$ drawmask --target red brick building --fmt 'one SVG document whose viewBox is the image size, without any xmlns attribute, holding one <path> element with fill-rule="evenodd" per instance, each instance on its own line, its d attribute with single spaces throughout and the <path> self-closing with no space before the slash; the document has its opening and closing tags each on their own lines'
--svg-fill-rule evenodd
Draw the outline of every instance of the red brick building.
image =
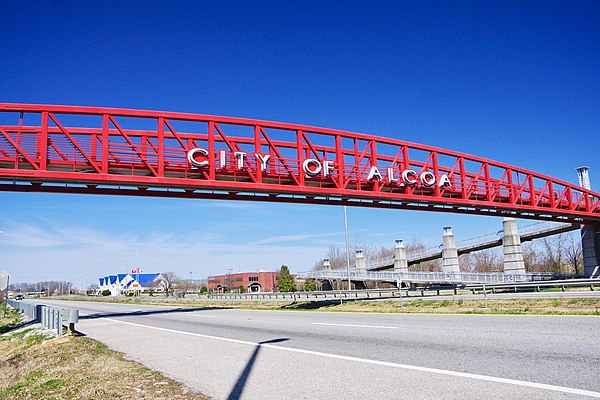
<svg viewBox="0 0 600 400">
<path fill-rule="evenodd" d="M 269 272 L 261 271 L 259 272 L 253 272 L 235 273 L 208 277 L 208 286 L 209 292 L 216 293 L 220 293 L 227 292 L 231 290 L 235 291 L 242 286 L 244 292 L 276 292 L 279 272 Z"/>
</svg>

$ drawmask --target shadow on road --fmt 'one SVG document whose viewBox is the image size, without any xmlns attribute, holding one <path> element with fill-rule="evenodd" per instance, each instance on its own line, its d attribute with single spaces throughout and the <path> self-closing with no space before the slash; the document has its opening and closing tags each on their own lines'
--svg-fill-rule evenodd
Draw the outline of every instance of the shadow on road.
<svg viewBox="0 0 600 400">
<path fill-rule="evenodd" d="M 129 312 L 100 312 L 79 317 L 80 320 L 89 319 L 94 319 L 110 317 L 135 316 L 141 316 L 162 314 L 185 313 L 199 311 L 215 310 L 213 309 L 221 310 L 226 308 L 224 307 L 197 307 L 195 308 L 174 308 L 155 310 L 140 310 Z"/>
<path fill-rule="evenodd" d="M 253 367 L 262 345 L 266 344 L 270 344 L 283 342 L 289 340 L 289 338 L 280 338 L 276 339 L 271 339 L 273 340 L 259 342 L 241 374 L 240 375 L 235 385 L 226 400 L 236 400 L 240 399 L 246 384 L 246 382 L 251 373 Z"/>
<path fill-rule="evenodd" d="M 308 310 L 324 308 L 328 307 L 332 307 L 340 305 L 340 299 L 339 298 L 335 299 L 321 300 L 316 301 L 298 302 L 294 302 L 290 304 L 284 305 L 279 308 L 289 310 Z M 344 298 L 342 302 L 346 303 L 367 300 L 372 300 L 383 299 L 383 297 L 373 297 L 367 298 L 360 297 L 362 298 Z"/>
</svg>

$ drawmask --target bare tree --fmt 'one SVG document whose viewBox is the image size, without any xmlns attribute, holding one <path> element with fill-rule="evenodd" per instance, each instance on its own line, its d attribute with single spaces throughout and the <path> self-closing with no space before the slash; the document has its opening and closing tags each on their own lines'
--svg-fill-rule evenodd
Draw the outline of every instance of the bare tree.
<svg viewBox="0 0 600 400">
<path fill-rule="evenodd" d="M 541 242 L 543 251 L 541 255 L 543 264 L 546 272 L 561 273 L 563 272 L 564 256 L 564 247 L 565 237 L 562 233 L 551 237 L 544 237 Z"/>
<path fill-rule="evenodd" d="M 584 265 L 581 240 L 579 236 L 569 235 L 565 243 L 565 255 L 566 263 L 572 270 L 573 274 L 583 274 Z"/>
<path fill-rule="evenodd" d="M 168 297 L 173 288 L 174 283 L 180 279 L 176 273 L 172 272 L 166 272 L 159 274 L 161 275 L 157 278 L 159 281 L 159 285 L 163 288 L 165 295 L 165 297 Z"/>
<path fill-rule="evenodd" d="M 473 257 L 475 261 L 475 271 L 480 272 L 498 272 L 502 270 L 503 266 L 503 259 L 497 249 L 487 249 L 489 250 L 484 250 L 473 253 Z"/>
<path fill-rule="evenodd" d="M 527 272 L 544 272 L 544 267 L 539 261 L 539 256 L 534 245 L 531 242 L 526 244 L 522 244 L 522 249 L 525 268 Z"/>
<path fill-rule="evenodd" d="M 332 269 L 339 269 L 346 266 L 346 252 L 337 246 L 331 244 L 324 258 L 328 258 Z M 322 260 L 319 260 L 316 264 L 316 269 L 319 270 L 323 268 L 322 264 Z"/>
</svg>

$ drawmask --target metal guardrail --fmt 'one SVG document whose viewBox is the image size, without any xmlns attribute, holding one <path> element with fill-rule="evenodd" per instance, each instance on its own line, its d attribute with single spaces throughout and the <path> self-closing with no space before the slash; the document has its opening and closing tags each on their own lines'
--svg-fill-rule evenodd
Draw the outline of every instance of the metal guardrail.
<svg viewBox="0 0 600 400">
<path fill-rule="evenodd" d="M 290 299 L 294 301 L 304 299 L 343 298 L 363 298 L 391 296 L 401 295 L 400 290 L 396 288 L 386 289 L 380 289 L 348 290 L 342 290 L 299 292 L 266 292 L 250 293 L 228 294 L 209 294 L 208 299 L 233 300 L 268 300 L 266 299 L 275 300 L 279 299 L 283 300 Z M 405 291 L 408 289 L 401 289 Z"/>
<path fill-rule="evenodd" d="M 74 332 L 74 325 L 78 322 L 79 314 L 79 310 L 75 309 L 64 309 L 40 304 L 32 303 L 25 301 L 19 301 L 11 299 L 7 299 L 7 304 L 33 320 L 40 323 L 49 329 L 55 331 L 57 335 L 63 335 L 63 321 L 67 322 L 69 331 Z"/>
<path fill-rule="evenodd" d="M 388 272 L 356 271 L 350 271 L 349 279 L 364 281 L 370 280 L 394 282 L 429 283 L 454 284 L 503 283 L 525 282 L 550 280 L 555 274 L 547 273 L 508 274 L 500 273 L 474 273 L 458 272 L 454 273 L 438 272 Z M 341 270 L 321 270 L 301 273 L 296 275 L 304 278 L 325 279 L 348 279 L 348 275 L 347 271 Z"/>
<path fill-rule="evenodd" d="M 349 299 L 380 298 L 384 297 L 411 298 L 411 292 L 424 297 L 429 292 L 433 292 L 439 296 L 442 291 L 451 291 L 455 295 L 459 295 L 458 290 L 465 290 L 473 292 L 480 291 L 484 294 L 500 289 L 531 289 L 538 292 L 543 288 L 559 288 L 564 292 L 566 287 L 588 287 L 591 292 L 600 286 L 600 279 L 570 279 L 566 280 L 543 281 L 517 282 L 498 284 L 460 285 L 448 285 L 444 286 L 434 285 L 421 287 L 377 289 L 316 291 L 310 292 L 268 292 L 233 294 L 209 294 L 208 299 L 227 300 L 291 300 L 296 301 L 304 299 L 310 300 L 337 299 Z"/>
<path fill-rule="evenodd" d="M 596 286 L 600 286 L 600 281 L 599 277 L 594 279 L 580 279 L 556 280 L 548 281 L 528 282 L 509 284 L 487 284 L 471 285 L 465 286 L 465 289 L 473 291 L 478 290 L 510 289 L 525 288 L 529 288 L 538 291 L 543 287 L 548 288 L 552 287 L 559 288 L 564 292 L 566 287 L 589 287 L 590 291 L 594 291 Z"/>
</svg>

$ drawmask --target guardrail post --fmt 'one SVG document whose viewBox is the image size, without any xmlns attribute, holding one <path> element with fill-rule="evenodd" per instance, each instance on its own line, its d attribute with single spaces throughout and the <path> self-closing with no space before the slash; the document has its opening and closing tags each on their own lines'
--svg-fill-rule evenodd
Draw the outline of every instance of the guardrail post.
<svg viewBox="0 0 600 400">
<path fill-rule="evenodd" d="M 43 305 L 37 304 L 35 306 L 34 316 L 33 314 L 32 318 L 37 322 L 41 322 L 42 320 L 43 309 Z"/>
<path fill-rule="evenodd" d="M 67 319 L 68 327 L 68 334 L 70 335 L 74 335 L 75 329 L 75 324 L 78 323 L 79 315 L 79 310 L 77 309 L 68 309 Z"/>
<path fill-rule="evenodd" d="M 483 287 L 484 301 L 484 306 L 487 310 L 488 307 L 487 294 L 486 286 L 484 283 Z"/>
</svg>

